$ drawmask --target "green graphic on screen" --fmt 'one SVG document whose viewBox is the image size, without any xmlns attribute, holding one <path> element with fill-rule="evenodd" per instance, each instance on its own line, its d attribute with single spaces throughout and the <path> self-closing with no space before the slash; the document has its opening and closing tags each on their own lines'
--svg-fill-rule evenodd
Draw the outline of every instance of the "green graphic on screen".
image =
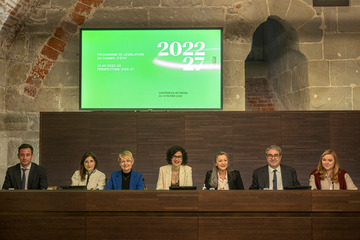
<svg viewBox="0 0 360 240">
<path fill-rule="evenodd" d="M 95 30 L 81 29 L 81 72 L 80 109 L 191 109 L 222 109 L 221 66 L 221 29 L 202 29 L 116 30 Z"/>
</svg>

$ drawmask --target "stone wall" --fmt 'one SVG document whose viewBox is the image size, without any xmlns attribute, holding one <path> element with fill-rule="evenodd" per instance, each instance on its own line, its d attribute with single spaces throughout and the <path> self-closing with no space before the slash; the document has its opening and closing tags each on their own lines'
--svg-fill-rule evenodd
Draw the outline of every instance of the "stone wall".
<svg viewBox="0 0 360 240">
<path fill-rule="evenodd" d="M 301 53 L 299 51 L 299 43 L 297 34 L 291 34 L 291 32 L 295 32 L 292 26 L 288 26 L 288 23 L 280 19 L 276 20 L 276 19 L 269 18 L 265 34 L 267 39 L 266 46 L 266 59 L 268 63 L 269 75 L 269 81 L 281 102 L 285 110 L 307 110 L 309 102 L 304 93 L 306 87 L 308 87 L 308 65 L 306 57 Z"/>
<path fill-rule="evenodd" d="M 312 0 L 130 0 L 52 0 L 28 1 L 2 0 L 0 9 L 9 9 L 2 6 L 12 6 L 12 9 L 23 9 L 18 21 L 4 28 L 1 22 L 0 39 L 1 46 L 0 63 L 0 151 L 3 156 L 0 160 L 0 185 L 4 176 L 6 168 L 16 163 L 16 148 L 23 142 L 34 144 L 36 156 L 34 161 L 38 163 L 39 129 L 39 111 L 79 111 L 79 28 L 135 28 L 180 27 L 224 27 L 223 58 L 223 102 L 225 111 L 245 111 L 245 61 L 250 51 L 253 34 L 258 26 L 270 17 L 275 17 L 292 28 L 286 29 L 289 36 L 297 35 L 299 52 L 306 57 L 307 70 L 305 66 L 292 82 L 297 86 L 291 98 L 283 100 L 290 103 L 288 109 L 299 109 L 296 99 L 306 100 L 310 104 L 303 104 L 300 109 L 315 110 L 360 110 L 359 60 L 360 52 L 359 37 L 360 0 L 351 0 L 351 7 L 339 8 L 335 7 L 323 8 L 312 8 Z M 0 21 L 7 21 L 9 17 L 3 16 Z M 302 82 L 307 72 L 306 84 Z M 288 50 L 288 58 L 294 55 Z M 5 46 L 5 41 L 11 45 Z M 287 79 L 286 73 L 282 78 Z"/>
<path fill-rule="evenodd" d="M 253 38 L 253 44 L 252 49 L 246 61 L 254 61 L 259 63 L 250 65 L 247 62 L 245 71 L 246 75 L 246 94 L 248 93 L 247 84 L 253 71 L 252 67 L 260 67 L 261 62 L 266 63 L 267 77 L 271 87 L 265 91 L 273 90 L 278 98 L 281 102 L 283 109 L 288 110 L 304 110 L 308 109 L 309 101 L 303 93 L 309 85 L 308 82 L 308 63 L 306 58 L 303 54 L 299 52 L 299 39 L 297 33 L 294 28 L 285 21 L 275 16 L 270 16 L 266 22 L 260 25 L 254 33 Z M 269 97 L 264 95 L 261 101 L 264 102 L 269 101 Z M 261 99 L 261 95 L 256 97 Z M 275 108 L 277 111 L 281 109 Z M 254 110 L 257 108 L 250 108 Z"/>
</svg>

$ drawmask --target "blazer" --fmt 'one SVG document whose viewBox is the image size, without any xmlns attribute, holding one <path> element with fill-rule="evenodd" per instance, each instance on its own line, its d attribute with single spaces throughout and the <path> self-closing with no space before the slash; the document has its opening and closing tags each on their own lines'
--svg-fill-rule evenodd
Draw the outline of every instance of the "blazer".
<svg viewBox="0 0 360 240">
<path fill-rule="evenodd" d="M 46 169 L 34 163 L 31 163 L 31 166 L 28 178 L 28 183 L 27 188 L 28 190 L 35 189 L 47 189 L 48 187 Z M 8 169 L 6 173 L 5 180 L 2 189 L 7 189 L 11 188 L 18 189 L 22 189 L 20 163 L 16 164 L 16 165 L 9 168 Z"/>
<path fill-rule="evenodd" d="M 353 182 L 350 176 L 346 170 L 339 168 L 338 178 L 338 182 L 333 182 L 325 180 L 321 180 L 320 174 L 318 172 L 317 174 L 317 169 L 316 169 L 311 173 L 309 181 L 309 185 L 311 186 L 311 189 L 319 190 L 324 189 L 330 189 L 331 184 L 333 188 L 333 190 L 341 189 L 342 190 L 358 190 L 358 189 Z"/>
<path fill-rule="evenodd" d="M 112 173 L 110 178 L 104 190 L 122 190 L 122 170 L 115 172 Z M 130 179 L 129 190 L 144 190 L 143 176 L 142 173 L 136 172 L 132 170 L 131 171 L 131 175 Z"/>
<path fill-rule="evenodd" d="M 244 190 L 244 188 L 241 176 L 239 171 L 235 170 L 232 171 L 233 175 L 228 173 L 228 180 L 229 190 Z M 211 188 L 210 183 L 210 179 L 212 172 L 212 170 L 211 170 L 206 173 L 205 184 L 205 185 L 208 190 Z M 217 190 L 217 186 L 215 189 Z"/>
<path fill-rule="evenodd" d="M 98 170 L 99 169 L 94 169 L 94 170 L 90 175 L 89 181 L 87 186 L 87 190 L 97 189 L 102 190 L 104 189 L 106 178 L 105 174 Z M 71 179 L 72 181 L 72 186 L 86 186 L 87 178 L 88 180 L 89 175 L 86 173 L 84 181 L 81 181 L 80 171 L 78 169 L 73 175 Z"/>
<path fill-rule="evenodd" d="M 161 168 L 160 166 L 158 179 L 156 189 L 161 189 L 168 190 L 171 185 L 171 180 L 172 166 L 171 164 L 163 166 Z M 179 186 L 193 186 L 192 173 L 192 168 L 186 165 L 180 165 L 179 176 Z"/>
<path fill-rule="evenodd" d="M 252 178 L 252 184 L 249 189 L 252 190 L 256 190 L 260 188 L 269 188 L 269 178 L 268 165 L 259 168 L 255 170 L 254 170 Z M 300 184 L 297 178 L 296 170 L 294 168 L 284 165 L 280 164 L 281 170 L 281 175 L 283 186 L 283 188 L 289 187 L 300 186 Z"/>
</svg>

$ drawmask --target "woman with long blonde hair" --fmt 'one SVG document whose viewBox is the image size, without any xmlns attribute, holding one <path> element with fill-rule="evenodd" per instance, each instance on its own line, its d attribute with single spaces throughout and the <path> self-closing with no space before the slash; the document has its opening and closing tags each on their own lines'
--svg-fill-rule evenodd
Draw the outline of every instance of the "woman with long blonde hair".
<svg viewBox="0 0 360 240">
<path fill-rule="evenodd" d="M 310 175 L 309 185 L 310 185 L 312 189 L 316 190 L 340 190 L 338 189 L 347 190 L 356 190 L 358 189 L 354 184 L 348 172 L 343 169 L 339 168 L 339 161 L 337 156 L 334 150 L 328 149 L 322 154 L 318 163 L 318 167 Z"/>
</svg>

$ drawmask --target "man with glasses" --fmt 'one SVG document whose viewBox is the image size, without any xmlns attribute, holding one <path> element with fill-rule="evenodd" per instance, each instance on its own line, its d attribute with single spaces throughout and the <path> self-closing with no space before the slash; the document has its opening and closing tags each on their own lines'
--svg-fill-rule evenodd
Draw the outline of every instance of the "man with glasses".
<svg viewBox="0 0 360 240">
<path fill-rule="evenodd" d="M 267 165 L 259 168 L 254 171 L 252 179 L 252 184 L 249 189 L 251 190 L 258 189 L 281 190 L 285 188 L 289 188 L 297 186 L 301 186 L 297 178 L 296 170 L 294 168 L 281 164 L 280 164 L 282 156 L 282 150 L 279 146 L 271 145 L 266 149 L 266 153 Z"/>
</svg>

